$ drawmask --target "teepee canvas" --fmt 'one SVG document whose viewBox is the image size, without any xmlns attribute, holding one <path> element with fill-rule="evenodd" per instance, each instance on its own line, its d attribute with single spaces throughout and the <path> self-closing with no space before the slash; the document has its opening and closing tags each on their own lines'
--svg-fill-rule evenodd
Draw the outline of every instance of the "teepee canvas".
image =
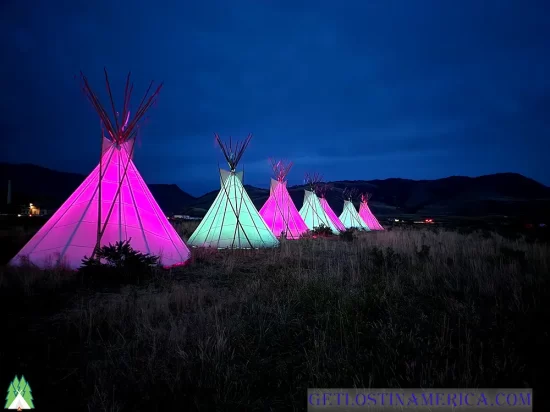
<svg viewBox="0 0 550 412">
<path fill-rule="evenodd" d="M 303 205 L 299 212 L 309 229 L 312 230 L 322 225 L 329 227 L 334 234 L 338 234 L 339 231 L 327 214 L 316 194 L 316 188 L 320 180 L 320 176 L 316 174 L 312 175 L 306 175 L 306 182 L 309 186 L 309 190 L 304 190 L 304 200 Z"/>
<path fill-rule="evenodd" d="M 189 250 L 159 207 L 137 169 L 132 159 L 140 121 L 148 110 L 155 102 L 162 84 L 150 95 L 151 84 L 134 116 L 130 116 L 129 105 L 133 86 L 128 75 L 121 119 L 114 110 L 112 121 L 85 78 L 82 74 L 83 88 L 86 95 L 99 114 L 103 128 L 100 163 L 57 211 L 9 263 L 16 265 L 27 261 L 39 267 L 59 264 L 74 269 L 80 268 L 83 257 L 92 257 L 97 249 L 102 246 L 128 240 L 134 250 L 159 256 L 161 265 L 168 267 L 185 263 L 190 257 Z M 112 95 L 106 70 L 107 89 L 112 102 Z"/>
<path fill-rule="evenodd" d="M 292 200 L 288 192 L 286 185 L 286 177 L 292 166 L 292 163 L 286 164 L 281 161 L 276 162 L 272 161 L 272 167 L 275 175 L 275 179 L 271 179 L 270 196 L 259 212 L 261 216 L 273 233 L 277 236 L 283 235 L 286 239 L 297 239 L 303 234 L 308 231 L 308 227 L 303 220 Z"/>
<path fill-rule="evenodd" d="M 352 228 L 369 231 L 370 230 L 364 221 L 362 220 L 353 203 L 353 198 L 355 191 L 346 189 L 344 191 L 344 206 L 343 211 L 339 218 L 343 225 L 347 228 Z"/>
<path fill-rule="evenodd" d="M 359 213 L 360 216 L 367 225 L 371 231 L 380 230 L 385 230 L 380 224 L 376 218 L 371 211 L 368 205 L 368 201 L 372 196 L 369 194 L 363 194 L 361 197 L 361 203 Z"/>
<path fill-rule="evenodd" d="M 326 184 L 324 185 L 319 185 L 317 191 L 319 200 L 326 214 L 329 218 L 338 231 L 345 231 L 345 227 L 334 212 L 326 199 L 326 192 L 332 188 Z"/>
<path fill-rule="evenodd" d="M 202 221 L 189 239 L 188 244 L 195 247 L 212 247 L 220 249 L 226 248 L 245 249 L 252 249 L 278 246 L 279 242 L 261 217 L 242 184 L 243 172 L 236 172 L 236 168 L 252 136 L 248 136 L 246 140 L 233 146 L 232 142 L 226 144 L 221 141 L 217 134 L 216 140 L 220 147 L 230 168 L 230 171 L 219 169 L 221 189 Z"/>
</svg>

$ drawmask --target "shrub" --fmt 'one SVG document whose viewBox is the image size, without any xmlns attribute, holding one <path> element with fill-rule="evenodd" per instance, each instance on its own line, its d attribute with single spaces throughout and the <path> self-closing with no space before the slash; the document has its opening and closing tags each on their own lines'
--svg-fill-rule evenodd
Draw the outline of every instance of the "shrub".
<svg viewBox="0 0 550 412">
<path fill-rule="evenodd" d="M 340 233 L 340 238 L 345 241 L 350 242 L 352 242 L 355 238 L 355 234 L 357 230 L 354 228 L 350 228 Z"/>
<path fill-rule="evenodd" d="M 320 224 L 320 225 L 316 227 L 311 231 L 312 235 L 316 236 L 325 237 L 332 236 L 333 234 L 331 228 L 323 224 Z"/>
<path fill-rule="evenodd" d="M 138 281 L 144 277 L 150 275 L 153 269 L 159 265 L 159 257 L 149 254 L 144 254 L 133 249 L 130 244 L 130 239 L 103 246 L 96 250 L 95 254 L 89 257 L 85 256 L 82 261 L 82 265 L 79 271 L 85 280 L 89 280 L 93 282 L 99 281 L 116 282 L 127 282 Z"/>
</svg>

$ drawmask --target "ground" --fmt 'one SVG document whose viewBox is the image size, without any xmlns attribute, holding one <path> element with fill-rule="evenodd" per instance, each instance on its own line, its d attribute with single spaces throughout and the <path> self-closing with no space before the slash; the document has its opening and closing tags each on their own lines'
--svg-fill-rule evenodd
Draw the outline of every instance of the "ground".
<svg viewBox="0 0 550 412">
<path fill-rule="evenodd" d="M 0 269 L 0 290 L 5 332 L 1 340 L 0 377 L 7 389 L 14 376 L 23 374 L 32 387 L 36 409 L 64 403 L 71 410 L 109 411 L 202 410 L 260 410 L 271 411 L 306 410 L 306 388 L 357 387 L 390 388 L 541 387 L 548 362 L 550 244 L 518 236 L 506 237 L 486 231 L 461 232 L 425 226 L 421 229 L 401 228 L 343 238 L 320 238 L 284 242 L 279 249 L 254 251 L 216 251 L 194 250 L 191 265 L 169 272 L 156 272 L 149 278 L 121 285 L 89 284 L 76 274 L 58 270 L 43 272 L 30 269 Z M 184 237 L 193 228 L 179 227 Z"/>
</svg>

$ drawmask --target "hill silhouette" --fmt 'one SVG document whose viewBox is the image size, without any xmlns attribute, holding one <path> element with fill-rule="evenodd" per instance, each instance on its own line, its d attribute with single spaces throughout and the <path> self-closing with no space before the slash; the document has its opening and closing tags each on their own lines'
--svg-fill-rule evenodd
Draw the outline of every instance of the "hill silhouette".
<svg viewBox="0 0 550 412">
<path fill-rule="evenodd" d="M 375 214 L 387 215 L 402 214 L 472 216 L 501 215 L 515 216 L 546 217 L 550 210 L 550 188 L 534 180 L 516 173 L 500 173 L 476 177 L 455 176 L 433 180 L 415 180 L 395 178 L 380 180 L 348 180 L 331 182 L 332 190 L 328 191 L 326 197 L 336 213 L 341 213 L 343 205 L 342 193 L 345 188 L 355 188 L 359 191 L 372 193 L 371 208 Z M 14 204 L 36 203 L 45 208 L 58 208 L 86 177 L 81 174 L 58 171 L 31 164 L 20 164 L 0 163 L 1 199 L 6 199 L 7 181 L 12 180 L 12 198 Z M 194 216 L 203 216 L 216 197 L 218 189 L 197 197 L 190 195 L 175 184 L 147 184 L 160 206 L 166 214 L 184 213 Z M 260 208 L 269 196 L 269 189 L 244 185 L 256 207 Z M 298 209 L 302 206 L 304 185 L 289 187 L 289 192 Z M 1 205 L 5 205 L 6 200 L 2 200 Z"/>
</svg>

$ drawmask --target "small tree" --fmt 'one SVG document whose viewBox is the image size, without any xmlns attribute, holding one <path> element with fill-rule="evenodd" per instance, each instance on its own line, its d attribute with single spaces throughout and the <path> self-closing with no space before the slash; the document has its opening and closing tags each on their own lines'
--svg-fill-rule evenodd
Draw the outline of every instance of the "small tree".
<svg viewBox="0 0 550 412">
<path fill-rule="evenodd" d="M 19 384 L 19 392 L 25 401 L 26 401 L 30 408 L 34 408 L 33 401 L 32 392 L 30 386 L 25 379 L 23 375 Z"/>
<path fill-rule="evenodd" d="M 79 272 L 86 277 L 95 277 L 105 275 L 109 275 L 110 279 L 129 280 L 132 278 L 140 278 L 142 275 L 150 273 L 152 268 L 158 266 L 160 257 L 149 254 L 144 254 L 135 250 L 130 246 L 130 240 L 120 241 L 114 244 L 105 245 L 95 251 L 94 255 L 90 257 L 85 256 L 82 261 L 82 265 Z"/>
<path fill-rule="evenodd" d="M 12 404 L 16 397 L 18 392 L 14 386 L 14 385 L 13 381 L 9 386 L 7 395 L 5 399 L 6 399 L 6 403 L 4 409 L 6 409 Z"/>
</svg>

